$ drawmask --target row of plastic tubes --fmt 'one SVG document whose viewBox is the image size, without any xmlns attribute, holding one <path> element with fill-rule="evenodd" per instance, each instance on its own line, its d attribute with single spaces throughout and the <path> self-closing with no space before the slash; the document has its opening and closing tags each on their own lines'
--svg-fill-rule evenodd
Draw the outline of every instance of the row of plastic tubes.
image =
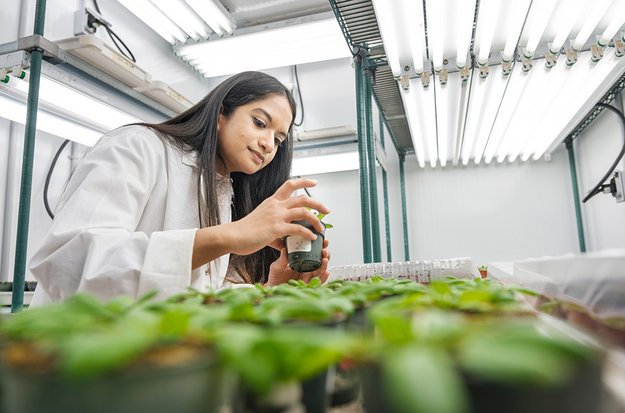
<svg viewBox="0 0 625 413">
<path fill-rule="evenodd" d="M 470 258 L 454 258 L 450 259 L 396 262 L 357 264 L 331 267 L 329 280 L 340 279 L 359 281 L 369 279 L 377 275 L 385 278 L 408 279 L 424 283 L 450 276 L 461 278 L 468 278 L 473 277 L 472 270 L 472 262 Z"/>
</svg>

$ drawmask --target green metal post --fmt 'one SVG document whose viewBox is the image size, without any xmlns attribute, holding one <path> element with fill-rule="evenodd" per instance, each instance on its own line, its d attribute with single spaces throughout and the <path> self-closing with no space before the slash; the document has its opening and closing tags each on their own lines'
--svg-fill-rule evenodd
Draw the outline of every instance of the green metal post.
<svg viewBox="0 0 625 413">
<path fill-rule="evenodd" d="M 29 88 L 27 103 L 27 114 L 25 128 L 25 133 L 19 207 L 16 246 L 11 312 L 16 312 L 22 308 L 23 304 L 28 238 L 33 165 L 36 133 L 39 90 L 43 50 L 34 48 L 31 53 Z M 37 0 L 33 34 L 43 36 L 45 18 L 46 0 Z"/>
<path fill-rule="evenodd" d="M 404 236 L 404 253 L 406 261 L 410 261 L 410 255 L 408 234 L 407 211 L 406 200 L 405 177 L 404 169 L 405 157 L 405 153 L 400 153 L 399 156 L 400 180 L 401 191 L 402 209 L 403 234 Z"/>
<path fill-rule="evenodd" d="M 392 262 L 391 234 L 390 231 L 389 206 L 388 208 L 388 189 L 387 172 L 383 167 L 382 170 L 383 188 L 384 204 L 385 233 L 386 239 L 386 256 L 387 262 Z M 383 118 L 381 112 L 379 118 L 380 141 L 382 148 L 385 148 L 384 123 Z"/>
<path fill-rule="evenodd" d="M 369 67 L 370 62 L 366 59 L 364 77 L 366 129 L 365 128 L 367 148 L 368 173 L 369 185 L 369 201 L 371 217 L 371 234 L 373 258 L 373 262 L 381 262 L 381 242 L 379 218 L 376 165 L 375 146 L 373 132 L 372 97 L 372 73 Z"/>
<path fill-rule="evenodd" d="M 580 252 L 586 252 L 585 238 L 582 219 L 580 199 L 578 185 L 574 151 L 573 144 L 573 140 L 570 138 L 566 138 L 565 144 L 568 152 L 570 172 L 572 182 L 572 186 L 575 206 L 576 220 Z"/>
<path fill-rule="evenodd" d="M 357 110 L 357 123 L 358 139 L 360 190 L 361 204 L 362 236 L 363 254 L 363 263 L 372 263 L 371 225 L 369 201 L 368 163 L 367 158 L 366 131 L 365 79 L 363 71 L 363 53 L 358 53 L 355 57 L 356 98 Z"/>
</svg>

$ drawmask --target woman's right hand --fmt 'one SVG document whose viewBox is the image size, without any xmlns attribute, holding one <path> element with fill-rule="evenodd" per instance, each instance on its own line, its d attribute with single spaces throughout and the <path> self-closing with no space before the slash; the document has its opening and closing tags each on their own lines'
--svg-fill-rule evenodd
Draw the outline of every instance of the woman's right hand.
<svg viewBox="0 0 625 413">
<path fill-rule="evenodd" d="M 320 202 L 304 195 L 293 197 L 292 194 L 297 190 L 316 186 L 317 181 L 309 179 L 292 179 L 287 181 L 272 195 L 245 217 L 237 221 L 216 226 L 199 229 L 196 233 L 193 247 L 192 268 L 196 268 L 218 257 L 228 253 L 247 255 L 255 252 L 268 245 L 278 249 L 283 247 L 282 238 L 288 235 L 298 235 L 313 240 L 317 237 L 312 231 L 301 225 L 292 223 L 297 220 L 306 220 L 319 232 L 323 232 L 324 226 L 309 208 L 314 209 L 325 214 L 330 212 L 328 208 Z"/>
<path fill-rule="evenodd" d="M 248 215 L 240 220 L 230 224 L 234 241 L 230 252 L 241 255 L 251 254 L 268 245 L 278 248 L 282 246 L 282 238 L 288 235 L 298 235 L 313 240 L 317 237 L 312 231 L 301 225 L 292 223 L 297 220 L 307 220 L 319 233 L 324 231 L 324 226 L 310 209 L 326 214 L 331 211 L 320 202 L 306 195 L 292 196 L 294 192 L 300 189 L 313 187 L 317 184 L 316 180 L 299 178 L 286 181 L 275 193 L 264 201 Z"/>
</svg>

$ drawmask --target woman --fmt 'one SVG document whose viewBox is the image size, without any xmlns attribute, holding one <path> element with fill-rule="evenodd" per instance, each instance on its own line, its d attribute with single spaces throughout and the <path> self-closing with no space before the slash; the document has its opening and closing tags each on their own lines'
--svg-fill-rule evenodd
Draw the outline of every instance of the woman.
<svg viewBox="0 0 625 413">
<path fill-rule="evenodd" d="M 163 123 L 130 125 L 113 131 L 104 136 L 77 166 L 60 201 L 50 230 L 31 262 L 31 271 L 39 283 L 32 305 L 62 300 L 78 292 L 88 292 L 104 300 L 122 294 L 136 297 L 156 289 L 161 298 L 183 291 L 188 287 L 217 289 L 228 285 L 260 282 L 273 285 L 297 278 L 308 280 L 317 275 L 326 280 L 329 254 L 325 241 L 321 268 L 311 273 L 298 274 L 289 269 L 282 238 L 287 235 L 299 235 L 313 240 L 316 236 L 309 230 L 291 221 L 305 219 L 321 232 L 323 226 L 310 209 L 325 213 L 330 212 L 322 203 L 305 196 L 292 196 L 294 191 L 316 185 L 315 181 L 306 179 L 289 180 L 292 155 L 291 131 L 296 112 L 294 100 L 287 88 L 272 76 L 258 72 L 245 72 L 227 79 L 189 110 Z"/>
</svg>

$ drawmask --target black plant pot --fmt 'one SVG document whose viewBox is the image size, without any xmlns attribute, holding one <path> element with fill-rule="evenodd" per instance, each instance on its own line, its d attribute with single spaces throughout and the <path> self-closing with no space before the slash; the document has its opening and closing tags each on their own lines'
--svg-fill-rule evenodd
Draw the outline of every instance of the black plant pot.
<svg viewBox="0 0 625 413">
<path fill-rule="evenodd" d="M 327 369 L 322 372 L 302 382 L 295 382 L 278 387 L 274 391 L 268 395 L 260 396 L 255 394 L 243 385 L 239 386 L 232 400 L 232 409 L 233 413 L 292 413 L 296 412 L 305 413 L 326 413 L 328 404 L 328 399 L 326 390 L 328 377 Z"/>
<path fill-rule="evenodd" d="M 210 413 L 217 412 L 223 402 L 225 389 L 228 381 L 223 369 L 212 361 L 201 359 L 192 364 L 162 367 L 147 367 L 139 370 L 119 373 L 92 379 L 70 380 L 51 373 L 37 375 L 12 368 L 5 368 L 2 379 L 3 398 L 2 403 L 3 411 L 15 413 L 36 413 L 44 411 L 50 413 L 135 413 L 139 412 L 162 413 Z"/>
<path fill-rule="evenodd" d="M 555 386 L 544 386 L 526 383 L 516 384 L 509 384 L 490 382 L 479 380 L 473 377 L 465 376 L 464 381 L 468 393 L 471 413 L 587 413 L 600 411 L 602 392 L 601 363 L 598 359 L 579 366 L 571 374 L 565 383 Z M 376 363 L 359 367 L 359 374 L 362 384 L 363 405 L 367 413 L 397 413 L 394 403 L 400 401 L 390 400 L 386 395 L 381 369 Z"/>
<path fill-rule="evenodd" d="M 289 266 L 293 271 L 300 272 L 309 272 L 320 268 L 322 259 L 321 255 L 323 247 L 324 233 L 320 233 L 315 230 L 309 222 L 305 221 L 293 221 L 293 223 L 299 224 L 311 230 L 318 237 L 312 241 L 303 237 L 295 236 L 286 236 L 285 241 L 287 249 Z"/>
</svg>

